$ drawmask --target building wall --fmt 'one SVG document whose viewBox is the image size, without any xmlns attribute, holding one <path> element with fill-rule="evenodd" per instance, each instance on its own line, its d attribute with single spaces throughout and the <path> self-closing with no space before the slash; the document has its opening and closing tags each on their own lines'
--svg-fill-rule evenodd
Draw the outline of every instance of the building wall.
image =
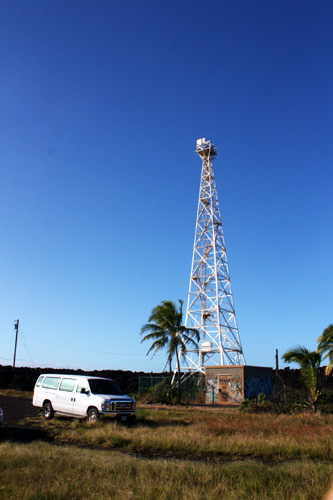
<svg viewBox="0 0 333 500">
<path fill-rule="evenodd" d="M 225 404 L 229 405 L 232 404 L 239 405 L 244 398 L 244 367 L 236 365 L 234 366 L 220 366 L 206 367 L 206 404 Z"/>
<path fill-rule="evenodd" d="M 250 399 L 257 397 L 261 393 L 265 394 L 268 399 L 271 395 L 273 390 L 274 382 L 274 372 L 272 368 L 267 367 L 245 366 L 244 369 L 244 380 L 245 398 Z"/>
<path fill-rule="evenodd" d="M 205 379 L 206 399 L 206 404 L 233 405 L 239 405 L 246 398 L 254 398 L 260 393 L 264 393 L 268 397 L 271 395 L 273 387 L 273 379 L 274 373 L 272 368 L 238 365 L 228 366 L 216 366 L 206 367 Z"/>
</svg>

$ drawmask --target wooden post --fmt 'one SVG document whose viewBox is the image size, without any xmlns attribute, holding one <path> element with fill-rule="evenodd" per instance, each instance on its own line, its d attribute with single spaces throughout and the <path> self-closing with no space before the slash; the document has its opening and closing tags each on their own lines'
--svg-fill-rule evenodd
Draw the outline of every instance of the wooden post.
<svg viewBox="0 0 333 500">
<path fill-rule="evenodd" d="M 278 349 L 276 349 L 276 353 L 275 357 L 276 363 L 276 374 L 277 374 L 279 369 L 278 358 Z"/>
<path fill-rule="evenodd" d="M 15 344 L 14 353 L 13 366 L 15 369 L 16 358 L 17 342 L 18 336 L 19 322 L 19 318 L 14 325 L 15 331 L 16 329 Z"/>
</svg>

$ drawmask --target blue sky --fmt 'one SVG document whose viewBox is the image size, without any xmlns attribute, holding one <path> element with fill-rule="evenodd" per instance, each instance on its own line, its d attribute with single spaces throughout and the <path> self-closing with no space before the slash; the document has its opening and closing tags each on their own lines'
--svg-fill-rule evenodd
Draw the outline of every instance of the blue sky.
<svg viewBox="0 0 333 500">
<path fill-rule="evenodd" d="M 163 370 L 166 356 L 146 357 L 149 345 L 140 344 L 140 328 L 147 320 L 152 308 L 163 300 L 187 300 L 201 164 L 194 152 L 196 138 L 205 137 L 216 144 L 219 153 L 214 165 L 238 324 L 247 364 L 273 366 L 276 347 L 281 355 L 291 346 L 299 343 L 314 350 L 317 338 L 333 320 L 332 208 L 333 64 L 332 1 L 186 1 L 40 0 L 24 1 L 2 0 L 0 22 L 1 91 L 0 96 L 0 209 L 1 213 L 0 286 L 0 364 L 12 364 L 14 345 L 14 320 L 21 319 L 17 364 L 93 369 Z"/>
</svg>

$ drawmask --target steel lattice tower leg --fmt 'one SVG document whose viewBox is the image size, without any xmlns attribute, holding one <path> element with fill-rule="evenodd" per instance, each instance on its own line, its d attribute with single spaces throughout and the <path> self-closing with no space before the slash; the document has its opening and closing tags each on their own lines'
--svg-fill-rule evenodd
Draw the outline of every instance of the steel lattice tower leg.
<svg viewBox="0 0 333 500">
<path fill-rule="evenodd" d="M 220 211 L 215 181 L 212 161 L 217 154 L 217 149 L 213 143 L 200 138 L 197 142 L 196 152 L 202 159 L 202 169 L 191 272 L 185 323 L 186 327 L 194 327 L 200 331 L 200 341 L 198 349 L 189 348 L 185 356 L 186 366 L 182 368 L 193 372 L 204 372 L 204 367 L 211 365 L 244 365 L 245 361 L 237 325 L 232 293 Z"/>
</svg>

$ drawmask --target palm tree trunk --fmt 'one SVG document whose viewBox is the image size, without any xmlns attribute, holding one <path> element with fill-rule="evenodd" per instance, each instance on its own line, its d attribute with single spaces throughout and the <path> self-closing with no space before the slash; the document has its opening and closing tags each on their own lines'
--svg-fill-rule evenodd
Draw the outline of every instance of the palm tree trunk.
<svg viewBox="0 0 333 500">
<path fill-rule="evenodd" d="M 172 364 L 171 355 L 169 358 L 169 366 L 170 380 L 169 385 L 170 383 L 169 390 L 169 404 L 171 404 L 171 400 L 172 386 Z"/>
<path fill-rule="evenodd" d="M 180 378 L 180 365 L 179 363 L 178 350 L 176 346 L 176 356 L 177 362 L 178 380 L 178 404 L 182 403 L 181 402 L 181 395 Z"/>
<path fill-rule="evenodd" d="M 318 400 L 321 394 L 321 391 L 319 390 L 318 389 L 312 401 L 312 409 L 315 414 L 317 411 Z"/>
</svg>

